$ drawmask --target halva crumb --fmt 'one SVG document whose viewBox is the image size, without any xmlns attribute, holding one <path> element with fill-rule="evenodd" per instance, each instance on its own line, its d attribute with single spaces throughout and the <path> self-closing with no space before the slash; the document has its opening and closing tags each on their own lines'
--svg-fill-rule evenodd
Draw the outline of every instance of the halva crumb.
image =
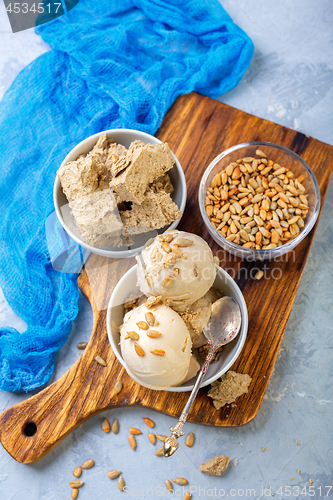
<svg viewBox="0 0 333 500">
<path fill-rule="evenodd" d="M 223 455 L 216 455 L 215 457 L 200 465 L 198 470 L 210 476 L 214 475 L 216 476 L 220 476 L 222 472 L 226 470 L 229 464 L 230 460 L 231 459 L 227 456 Z"/>
<path fill-rule="evenodd" d="M 230 371 L 223 375 L 222 375 L 221 379 L 213 382 L 211 388 L 207 395 L 213 399 L 213 403 L 216 409 L 220 409 L 222 407 L 226 404 L 230 404 L 234 402 L 239 396 L 248 392 L 248 388 L 252 379 L 248 374 L 243 374 L 237 373 L 233 371 Z"/>
</svg>

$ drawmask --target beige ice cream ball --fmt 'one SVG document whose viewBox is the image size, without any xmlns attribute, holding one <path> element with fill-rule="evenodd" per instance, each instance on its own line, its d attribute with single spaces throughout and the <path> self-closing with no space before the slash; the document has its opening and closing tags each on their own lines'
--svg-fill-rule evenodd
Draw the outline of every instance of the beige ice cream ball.
<svg viewBox="0 0 333 500">
<path fill-rule="evenodd" d="M 169 307 L 163 304 L 159 304 L 149 309 L 144 303 L 142 305 L 130 311 L 125 315 L 123 324 L 120 331 L 120 343 L 122 355 L 130 376 L 132 374 L 142 383 L 159 388 L 181 384 L 185 379 L 189 370 L 191 355 L 191 338 L 188 330 L 184 322 L 178 314 Z"/>
<path fill-rule="evenodd" d="M 170 230 L 158 236 L 144 248 L 137 258 L 138 266 L 138 283 L 142 292 L 147 296 L 161 296 L 170 306 L 177 307 L 188 306 L 203 296 L 211 287 L 215 279 L 216 271 L 211 250 L 207 243 L 200 237 L 194 234 L 175 230 Z"/>
</svg>

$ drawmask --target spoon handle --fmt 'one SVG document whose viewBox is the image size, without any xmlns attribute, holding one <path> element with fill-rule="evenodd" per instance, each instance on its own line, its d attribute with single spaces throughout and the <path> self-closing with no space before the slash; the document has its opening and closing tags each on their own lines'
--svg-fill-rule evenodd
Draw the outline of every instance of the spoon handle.
<svg viewBox="0 0 333 500">
<path fill-rule="evenodd" d="M 164 444 L 163 450 L 164 456 L 170 456 L 179 448 L 178 438 L 184 435 L 184 433 L 182 429 L 187 419 L 189 413 L 196 397 L 207 370 L 216 350 L 221 346 L 214 346 L 209 342 L 209 351 L 199 373 L 196 381 L 189 398 L 185 406 L 175 427 L 171 427 L 170 430 L 172 434 L 169 438 L 167 438 Z"/>
</svg>

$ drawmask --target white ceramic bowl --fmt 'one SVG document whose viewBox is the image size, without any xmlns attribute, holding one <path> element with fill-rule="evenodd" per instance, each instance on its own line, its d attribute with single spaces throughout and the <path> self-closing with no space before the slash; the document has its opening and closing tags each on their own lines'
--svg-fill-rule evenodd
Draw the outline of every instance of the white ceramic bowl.
<svg viewBox="0 0 333 500">
<path fill-rule="evenodd" d="M 240 332 L 236 339 L 225 346 L 218 361 L 211 364 L 201 387 L 207 386 L 227 372 L 238 357 L 242 349 L 247 335 L 248 325 L 248 316 L 246 304 L 243 296 L 235 281 L 220 267 L 216 265 L 217 273 L 216 279 L 213 286 L 218 289 L 222 290 L 224 294 L 230 296 L 236 300 L 240 307 L 242 315 L 242 323 Z M 113 325 L 113 320 L 115 325 L 121 325 L 123 321 L 124 311 L 123 304 L 131 293 L 140 295 L 140 291 L 137 285 L 137 264 L 128 270 L 118 283 L 111 296 L 108 307 L 106 322 L 109 340 L 115 355 L 120 363 L 126 368 L 121 352 L 119 343 L 120 339 L 118 331 Z M 181 385 L 161 389 L 172 392 L 180 392 L 193 390 L 194 378 Z M 147 388 L 156 388 L 143 384 L 130 373 L 134 381 Z"/>
<path fill-rule="evenodd" d="M 147 240 L 153 236 L 149 233 L 137 239 L 137 243 L 130 248 L 125 246 L 120 248 L 110 246 L 94 247 L 86 243 L 76 228 L 73 218 L 70 213 L 68 202 L 62 190 L 59 178 L 56 176 L 53 193 L 54 204 L 57 217 L 60 223 L 68 234 L 72 238 L 79 244 L 93 253 L 112 258 L 127 258 L 139 254 Z M 63 161 L 61 167 L 70 161 L 76 160 L 79 155 L 91 151 L 93 147 L 96 143 L 100 135 L 106 133 L 108 138 L 112 138 L 115 142 L 124 145 L 127 149 L 132 141 L 137 140 L 155 145 L 162 142 L 155 137 L 140 131 L 128 129 L 112 129 L 97 133 L 89 137 L 82 141 L 70 151 Z M 181 166 L 174 154 L 175 166 L 168 172 L 174 187 L 174 191 L 171 196 L 174 201 L 182 213 L 184 212 L 186 203 L 187 192 L 185 176 Z M 167 229 L 174 229 L 179 225 L 180 218 L 169 225 L 156 231 L 156 233 L 162 233 Z"/>
</svg>

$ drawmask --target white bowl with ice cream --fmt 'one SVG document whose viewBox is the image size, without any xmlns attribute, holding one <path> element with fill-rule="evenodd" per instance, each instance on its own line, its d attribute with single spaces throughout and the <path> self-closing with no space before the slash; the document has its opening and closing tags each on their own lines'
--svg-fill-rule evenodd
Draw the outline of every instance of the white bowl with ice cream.
<svg viewBox="0 0 333 500">
<path fill-rule="evenodd" d="M 121 279 L 112 293 L 108 307 L 106 320 L 108 335 L 114 354 L 134 381 L 149 389 L 179 392 L 192 390 L 195 379 L 191 374 L 197 371 L 190 347 L 192 343 L 188 330 L 180 315 L 188 306 L 188 301 L 198 300 L 211 286 L 236 300 L 240 307 L 242 315 L 241 331 L 234 341 L 224 347 L 218 360 L 210 365 L 202 387 L 210 384 L 224 374 L 232 365 L 240 354 L 246 338 L 248 325 L 247 307 L 243 296 L 235 281 L 221 268 L 205 260 L 200 252 L 202 267 L 197 259 L 195 266 L 198 273 L 207 270 L 206 285 L 202 288 L 202 282 L 197 287 L 195 279 L 191 282 L 192 277 L 185 274 L 189 266 L 189 252 L 185 262 L 176 263 L 180 271 L 180 275 L 184 274 L 182 288 L 183 294 L 179 293 L 176 282 L 169 286 L 169 291 L 174 284 L 177 295 L 164 296 L 163 301 L 177 309 L 178 313 L 164 304 L 153 304 L 150 308 L 142 304 L 127 313 L 124 320 L 124 305 L 130 296 L 141 297 L 143 291 L 152 301 L 160 291 L 156 275 L 154 281 L 155 288 L 146 290 L 142 272 L 153 275 L 154 270 L 149 268 L 147 255 L 155 255 L 156 239 L 148 248 L 143 262 L 137 257 L 139 264 L 130 269 Z M 192 264 L 195 260 L 197 239 L 202 241 L 209 248 L 203 240 L 195 235 L 190 238 L 196 240 L 192 251 L 193 256 Z M 123 324 L 120 335 L 116 327 Z M 166 279 L 163 273 L 159 277 L 162 282 Z M 181 236 L 186 233 L 173 231 Z M 180 301 L 175 300 L 175 296 L 180 297 Z M 138 272 L 141 291 L 138 284 Z M 186 290 L 184 283 L 189 285 Z M 181 250 L 186 253 L 186 247 Z M 181 379 L 186 381 L 176 383 Z M 192 300 L 188 295 L 192 293 Z"/>
</svg>

